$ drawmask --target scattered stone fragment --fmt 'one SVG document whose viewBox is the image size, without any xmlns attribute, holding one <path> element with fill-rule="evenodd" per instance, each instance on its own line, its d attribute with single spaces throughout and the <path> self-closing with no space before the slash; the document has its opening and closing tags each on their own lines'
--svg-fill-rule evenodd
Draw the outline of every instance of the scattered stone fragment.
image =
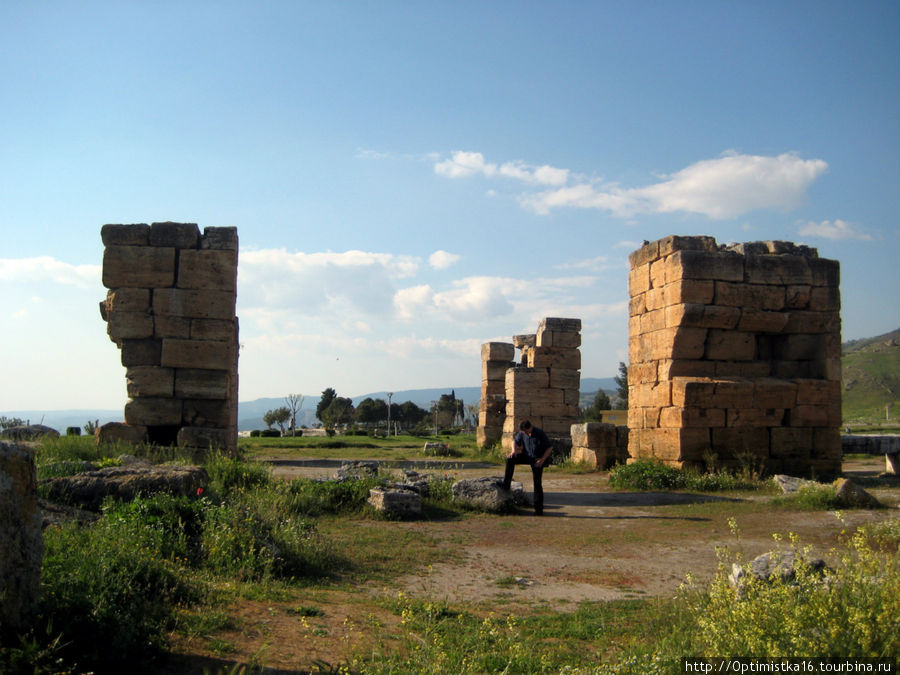
<svg viewBox="0 0 900 675">
<path fill-rule="evenodd" d="M 377 511 L 392 515 L 406 516 L 422 514 L 421 495 L 410 489 L 405 489 L 401 487 L 392 486 L 384 488 L 371 488 L 367 502 L 374 507 Z"/>
<path fill-rule="evenodd" d="M 512 510 L 515 506 L 527 504 L 528 501 L 521 482 L 512 482 L 510 490 L 503 490 L 502 485 L 502 477 L 488 476 L 479 478 L 465 479 L 455 482 L 452 487 L 453 498 L 454 502 L 468 507 L 491 512 L 503 512 Z"/>
<path fill-rule="evenodd" d="M 334 476 L 338 479 L 343 480 L 351 478 L 364 478 L 377 477 L 378 473 L 378 463 L 374 461 L 359 460 L 355 461 L 344 461 Z"/>
<path fill-rule="evenodd" d="M 837 498 L 841 504 L 848 507 L 872 509 L 882 507 L 881 503 L 872 495 L 849 479 L 843 478 L 839 478 L 833 484 Z"/>
<path fill-rule="evenodd" d="M 776 484 L 781 489 L 784 494 L 796 494 L 803 487 L 821 485 L 814 481 L 784 474 L 777 474 L 772 478 Z"/>
</svg>

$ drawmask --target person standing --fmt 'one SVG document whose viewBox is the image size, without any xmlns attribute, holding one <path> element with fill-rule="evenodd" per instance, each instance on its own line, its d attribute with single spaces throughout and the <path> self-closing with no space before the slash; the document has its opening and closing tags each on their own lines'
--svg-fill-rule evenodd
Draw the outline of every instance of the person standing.
<svg viewBox="0 0 900 675">
<path fill-rule="evenodd" d="M 550 463 L 552 444 L 545 432 L 541 429 L 532 425 L 530 421 L 526 420 L 521 423 L 513 441 L 513 450 L 507 455 L 505 473 L 502 485 L 502 489 L 509 490 L 516 464 L 529 464 L 532 470 L 534 490 L 534 505 L 535 515 L 543 516 L 543 499 L 542 476 L 543 468 Z"/>
</svg>

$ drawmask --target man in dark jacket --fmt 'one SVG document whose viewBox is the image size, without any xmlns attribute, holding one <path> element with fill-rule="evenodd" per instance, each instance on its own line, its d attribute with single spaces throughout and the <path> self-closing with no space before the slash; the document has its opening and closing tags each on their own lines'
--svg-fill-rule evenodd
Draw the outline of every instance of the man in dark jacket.
<svg viewBox="0 0 900 675">
<path fill-rule="evenodd" d="M 529 464 L 532 468 L 534 491 L 534 503 L 535 515 L 539 516 L 543 515 L 543 500 L 542 477 L 543 468 L 550 462 L 552 447 L 550 440 L 544 431 L 525 420 L 520 424 L 519 429 L 513 440 L 513 449 L 507 457 L 504 478 L 502 488 L 509 490 L 516 464 Z"/>
</svg>

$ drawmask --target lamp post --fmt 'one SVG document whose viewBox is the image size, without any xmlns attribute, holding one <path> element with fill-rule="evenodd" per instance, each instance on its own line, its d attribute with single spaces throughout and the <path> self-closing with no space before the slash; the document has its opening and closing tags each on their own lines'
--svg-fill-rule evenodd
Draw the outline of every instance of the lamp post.
<svg viewBox="0 0 900 675">
<path fill-rule="evenodd" d="M 393 392 L 388 392 L 387 397 L 388 395 L 388 405 L 387 410 L 388 414 L 387 421 L 387 432 L 388 438 L 391 434 L 391 399 L 393 395 Z"/>
</svg>

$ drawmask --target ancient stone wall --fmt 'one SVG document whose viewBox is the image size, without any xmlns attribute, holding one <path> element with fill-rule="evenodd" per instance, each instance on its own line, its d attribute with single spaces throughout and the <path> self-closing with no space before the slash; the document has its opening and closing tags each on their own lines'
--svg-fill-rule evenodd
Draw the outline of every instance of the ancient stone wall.
<svg viewBox="0 0 900 675">
<path fill-rule="evenodd" d="M 108 432 L 119 437 L 207 450 L 212 447 L 234 452 L 237 446 L 238 324 L 235 313 L 238 243 L 236 228 L 205 228 L 202 236 L 196 224 L 167 222 L 148 225 L 104 225 L 101 234 L 104 245 L 103 284 L 110 290 L 100 306 L 111 339 L 120 347 L 129 399 L 125 407 L 125 428 L 111 427 Z"/>
<path fill-rule="evenodd" d="M 506 416 L 506 371 L 514 365 L 515 347 L 511 343 L 489 342 L 483 344 L 481 349 L 482 365 L 482 382 L 478 424 L 476 431 L 476 442 L 479 447 L 488 447 L 500 441 Z"/>
<path fill-rule="evenodd" d="M 35 469 L 33 453 L 25 447 L 0 442 L 0 637 L 25 629 L 37 610 L 40 597 L 40 577 L 43 551 L 42 522 L 37 500 Z"/>
<path fill-rule="evenodd" d="M 674 466 L 699 465 L 713 454 L 725 466 L 751 461 L 764 464 L 768 472 L 827 475 L 839 472 L 841 459 L 840 322 L 839 262 L 819 258 L 815 249 L 777 241 L 718 246 L 712 237 L 669 237 L 645 245 L 630 255 L 629 384 L 629 451 L 631 458 L 654 457 Z"/>
<path fill-rule="evenodd" d="M 571 459 L 576 462 L 581 462 L 598 469 L 607 469 L 618 463 L 624 463 L 628 457 L 628 427 L 624 426 L 597 422 L 587 422 L 589 423 L 573 424 L 570 431 L 572 443 Z"/>
<path fill-rule="evenodd" d="M 568 454 L 570 446 L 570 427 L 578 418 L 581 358 L 580 351 L 581 319 L 546 318 L 540 321 L 537 334 L 514 336 L 512 344 L 496 342 L 482 344 L 482 398 L 480 403 L 477 442 L 482 448 L 499 440 L 506 451 L 512 449 L 512 440 L 521 421 L 527 419 L 554 439 L 556 448 Z M 522 350 L 518 365 L 512 359 L 516 349 Z"/>
</svg>

